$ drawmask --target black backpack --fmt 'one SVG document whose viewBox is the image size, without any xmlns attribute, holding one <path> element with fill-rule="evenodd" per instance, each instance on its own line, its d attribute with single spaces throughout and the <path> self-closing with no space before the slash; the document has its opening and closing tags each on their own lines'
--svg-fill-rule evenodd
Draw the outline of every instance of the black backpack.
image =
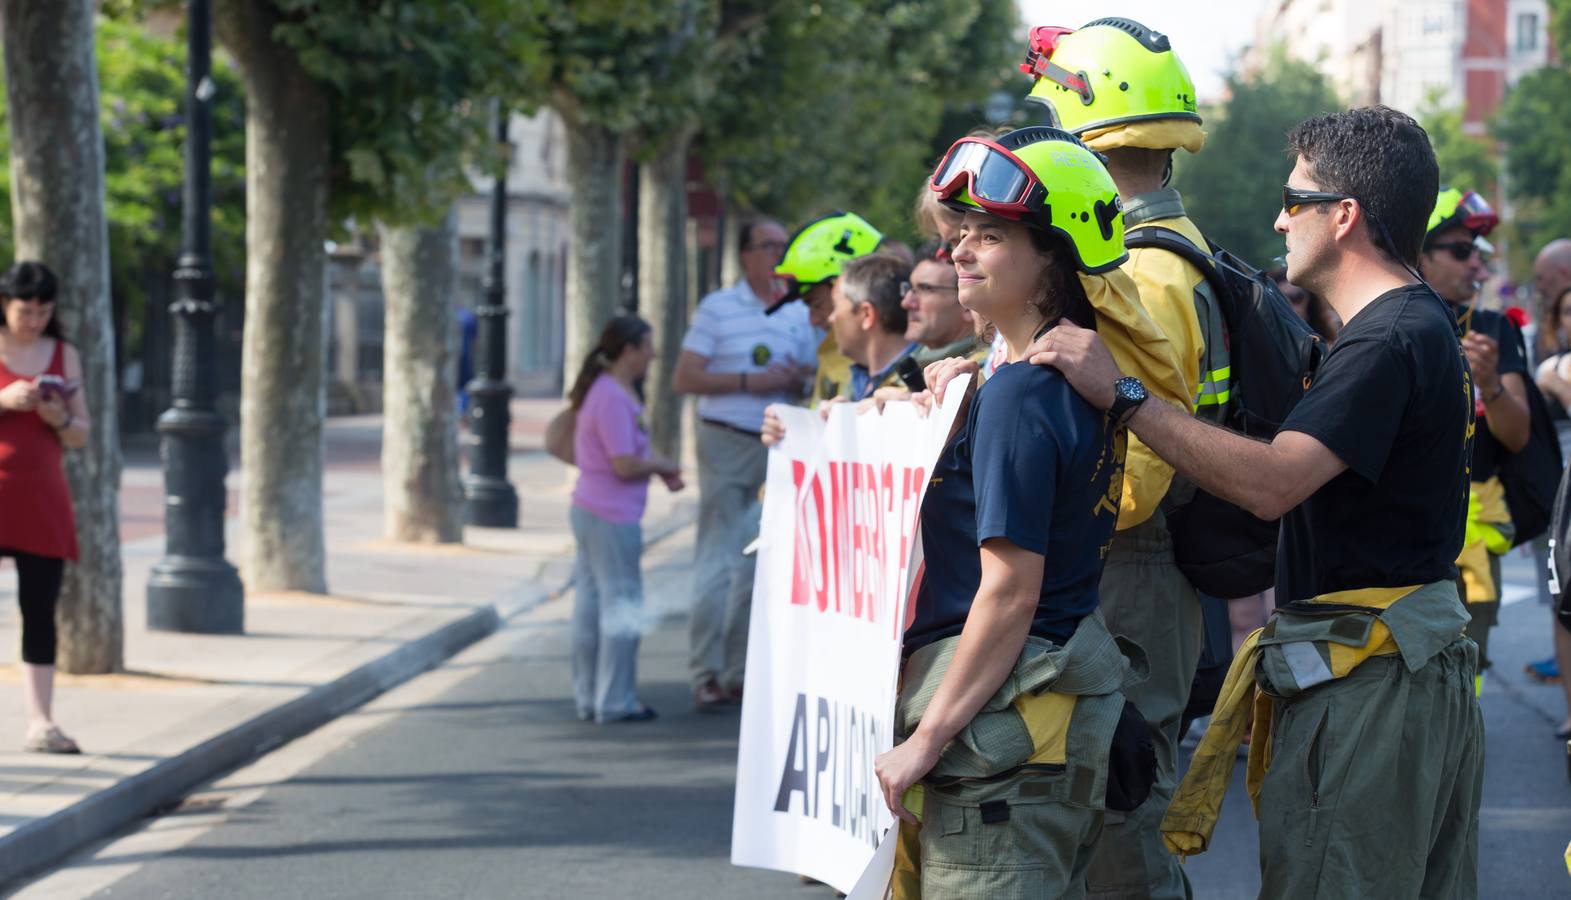
<svg viewBox="0 0 1571 900">
<path fill-rule="evenodd" d="M 1230 355 L 1230 392 L 1222 422 L 1231 430 L 1269 441 L 1308 388 L 1327 350 L 1318 335 L 1300 318 L 1272 280 L 1261 271 L 1208 241 L 1204 250 L 1173 230 L 1149 225 L 1127 232 L 1125 243 L 1129 249 L 1155 247 L 1175 254 L 1197 267 L 1213 290 L 1224 320 Z M 1167 515 L 1178 567 L 1197 590 L 1221 598 L 1235 598 L 1260 592 L 1274 586 L 1279 522 L 1265 522 L 1232 503 L 1197 488 L 1193 500 Z"/>
<path fill-rule="evenodd" d="M 1562 481 L 1562 457 L 1558 436 L 1548 404 L 1532 378 L 1524 375 L 1530 416 L 1530 434 L 1528 442 L 1520 452 L 1504 454 L 1495 472 L 1501 483 L 1514 530 L 1513 547 L 1537 538 L 1550 527 L 1557 498 L 1557 489 Z M 1527 359 L 1525 343 L 1519 329 L 1508 320 L 1510 333 L 1516 340 L 1523 359 Z M 1562 538 L 1558 533 L 1551 537 Z"/>
</svg>

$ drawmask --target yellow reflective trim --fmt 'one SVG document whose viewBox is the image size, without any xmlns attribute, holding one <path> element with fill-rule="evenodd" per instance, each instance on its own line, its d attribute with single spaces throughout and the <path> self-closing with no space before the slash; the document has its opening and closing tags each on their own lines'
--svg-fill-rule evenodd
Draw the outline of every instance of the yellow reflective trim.
<svg viewBox="0 0 1571 900">
<path fill-rule="evenodd" d="M 1230 400 L 1230 390 L 1224 390 L 1219 393 L 1209 394 L 1203 394 L 1197 401 L 1198 406 L 1224 405 Z"/>
</svg>

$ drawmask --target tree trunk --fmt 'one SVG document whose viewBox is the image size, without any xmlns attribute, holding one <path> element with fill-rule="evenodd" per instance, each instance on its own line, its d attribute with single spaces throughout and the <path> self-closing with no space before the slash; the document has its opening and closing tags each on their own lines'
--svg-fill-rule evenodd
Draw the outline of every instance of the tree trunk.
<svg viewBox="0 0 1571 900">
<path fill-rule="evenodd" d="M 382 227 L 382 272 L 385 302 L 383 433 L 382 458 L 385 532 L 389 539 L 422 543 L 456 543 L 462 539 L 463 492 L 459 476 L 456 409 L 456 371 L 457 341 L 455 299 L 458 289 L 456 218 L 451 212 L 435 227 Z"/>
<path fill-rule="evenodd" d="M 733 284 L 740 280 L 743 276 L 740 259 L 739 236 L 741 227 L 747 219 L 745 213 L 740 207 L 728 205 L 726 209 L 726 225 L 724 233 L 717 235 L 721 260 L 719 275 L 722 286 Z"/>
<path fill-rule="evenodd" d="M 265 0 L 218 0 L 215 18 L 216 31 L 239 63 L 247 93 L 247 229 L 246 318 L 243 338 L 241 411 L 243 575 L 250 590 L 326 592 L 324 529 L 322 508 L 325 249 L 330 153 L 330 103 L 327 93 L 297 63 L 294 51 L 271 38 L 278 19 L 275 7 Z"/>
<path fill-rule="evenodd" d="M 82 358 L 84 398 L 92 415 L 91 437 L 84 450 L 66 452 L 65 465 L 76 517 L 80 559 L 67 568 L 57 610 L 59 633 L 58 666 L 65 672 L 92 674 L 112 672 L 123 667 L 122 564 L 119 538 L 118 489 L 121 475 L 113 323 L 109 284 L 103 141 L 99 123 L 99 96 L 94 41 L 95 4 L 89 0 L 13 0 L 3 5 L 4 65 L 11 145 L 12 211 L 16 258 L 42 261 L 60 277 L 56 316 Z"/>
<path fill-rule="evenodd" d="M 653 326 L 656 353 L 646 380 L 651 442 L 659 452 L 674 459 L 679 453 L 682 398 L 672 391 L 672 376 L 687 324 L 688 262 L 686 247 L 687 214 L 685 175 L 689 141 L 685 135 L 669 140 L 651 160 L 640 165 L 640 221 L 639 278 L 643 313 Z"/>
<path fill-rule="evenodd" d="M 565 116 L 569 141 L 570 229 L 571 239 L 567 275 L 567 319 L 564 370 L 566 387 L 571 388 L 583 360 L 592 349 L 605 323 L 616 313 L 621 293 L 621 171 L 624 157 L 622 137 L 608 129 Z"/>
</svg>

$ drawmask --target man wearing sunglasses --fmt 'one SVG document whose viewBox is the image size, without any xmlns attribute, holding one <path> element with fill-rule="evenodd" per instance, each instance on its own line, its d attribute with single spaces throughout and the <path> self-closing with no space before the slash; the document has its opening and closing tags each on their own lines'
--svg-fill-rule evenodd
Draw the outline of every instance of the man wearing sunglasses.
<svg viewBox="0 0 1571 900">
<path fill-rule="evenodd" d="M 1101 610 L 1110 630 L 1142 646 L 1151 672 L 1127 694 L 1151 725 L 1159 776 L 1150 798 L 1139 809 L 1106 824 L 1088 872 L 1088 892 L 1094 898 L 1187 898 L 1192 892 L 1179 862 L 1165 849 L 1158 827 L 1178 776 L 1180 727 L 1203 647 L 1203 611 L 1198 594 L 1178 567 L 1168 516 L 1191 501 L 1194 488 L 1137 438 L 1129 441 L 1117 528 L 1100 583 Z M 1173 155 L 1180 149 L 1197 154 L 1205 143 L 1192 80 L 1167 37 L 1127 18 L 1102 18 L 1075 30 L 1046 26 L 1033 29 L 1023 70 L 1035 78 L 1029 98 L 1045 106 L 1050 118 L 1103 155 L 1122 200 L 1125 231 L 1144 226 L 1167 229 L 1200 248 L 1208 245 L 1169 180 Z M 1138 287 L 1140 303 L 1171 346 L 1176 367 L 1163 374 L 1135 371 L 1153 394 L 1182 403 L 1200 417 L 1222 422 L 1230 392 L 1230 360 L 1221 311 L 1208 281 L 1193 264 L 1165 248 L 1132 248 L 1122 268 Z"/>
<path fill-rule="evenodd" d="M 1479 688 L 1485 671 L 1490 665 L 1488 634 L 1498 620 L 1501 592 L 1501 558 L 1513 545 L 1515 532 L 1497 470 L 1507 456 L 1522 451 L 1530 438 L 1530 413 L 1526 382 L 1528 368 L 1519 331 L 1502 313 L 1476 308 L 1481 264 L 1477 241 L 1498 225 L 1499 217 L 1480 194 L 1449 187 L 1441 191 L 1429 220 L 1419 264 L 1424 278 L 1449 305 L 1464 329 L 1462 343 L 1472 369 L 1477 427 L 1474 441 L 1469 506 L 1464 548 L 1458 558 L 1463 597 L 1472 618 L 1466 632 L 1479 646 Z"/>
<path fill-rule="evenodd" d="M 1088 401 L 1121 416 L 1135 434 L 1200 487 L 1282 525 L 1277 565 L 1276 612 L 1240 648 L 1208 728 L 1161 826 L 1175 854 L 1207 849 L 1251 709 L 1254 722 L 1247 783 L 1258 810 L 1263 897 L 1477 897 L 1478 813 L 1482 787 L 1483 724 L 1473 689 L 1478 647 L 1461 633 L 1469 617 L 1457 593 L 1455 557 L 1462 546 L 1474 424 L 1472 382 L 1455 318 L 1415 273 L 1439 175 L 1427 135 L 1410 117 L 1382 106 L 1316 116 L 1288 135 L 1296 160 L 1274 228 L 1286 238 L 1288 279 L 1324 297 L 1346 323 L 1303 397 L 1269 444 L 1212 426 L 1169 404 L 1151 402 L 1122 374 L 1096 333 L 1063 323 L 1034 346 L 1031 362 L 1056 366 Z"/>
</svg>

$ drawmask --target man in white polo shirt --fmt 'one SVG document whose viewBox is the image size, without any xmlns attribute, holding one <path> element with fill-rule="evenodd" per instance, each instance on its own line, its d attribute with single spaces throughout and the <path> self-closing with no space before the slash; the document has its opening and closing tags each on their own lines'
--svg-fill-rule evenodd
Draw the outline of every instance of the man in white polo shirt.
<svg viewBox="0 0 1571 900">
<path fill-rule="evenodd" d="M 760 220 L 743 225 L 739 236 L 744 279 L 702 298 L 684 340 L 673 376 L 674 391 L 698 396 L 699 511 L 693 603 L 690 624 L 690 668 L 695 706 L 704 711 L 740 698 L 754 568 L 741 552 L 758 530 L 761 508 L 757 499 L 766 476 L 767 450 L 759 439 L 765 407 L 774 402 L 800 402 L 813 375 L 820 336 L 810 324 L 804 304 L 790 304 L 766 316 L 780 289 L 772 273 L 786 249 L 787 233 L 776 221 Z"/>
</svg>

